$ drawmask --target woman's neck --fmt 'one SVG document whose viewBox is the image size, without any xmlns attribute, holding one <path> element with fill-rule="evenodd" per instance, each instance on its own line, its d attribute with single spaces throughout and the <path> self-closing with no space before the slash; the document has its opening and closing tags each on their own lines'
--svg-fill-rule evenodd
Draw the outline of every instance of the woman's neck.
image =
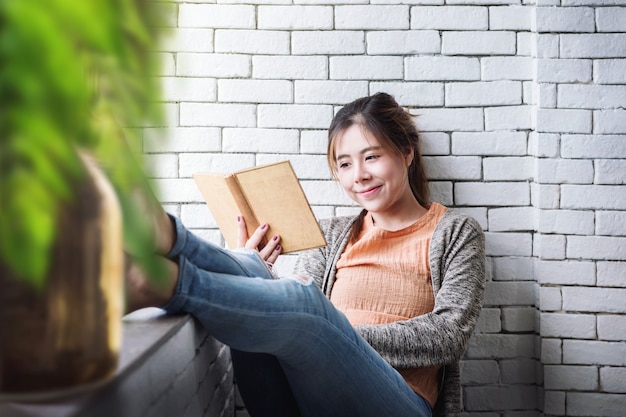
<svg viewBox="0 0 626 417">
<path fill-rule="evenodd" d="M 393 209 L 381 213 L 369 212 L 372 218 L 375 226 L 388 231 L 395 231 L 403 229 L 413 224 L 427 213 L 428 209 L 422 206 L 413 197 Z"/>
</svg>

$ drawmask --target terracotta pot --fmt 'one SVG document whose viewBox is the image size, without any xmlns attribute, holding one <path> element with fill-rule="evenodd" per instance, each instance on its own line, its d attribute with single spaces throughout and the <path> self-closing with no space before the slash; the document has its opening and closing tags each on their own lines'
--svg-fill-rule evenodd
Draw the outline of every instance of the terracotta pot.
<svg viewBox="0 0 626 417">
<path fill-rule="evenodd" d="M 0 267 L 0 393 L 29 393 L 54 390 L 63 390 L 103 380 L 114 374 L 117 366 L 121 341 L 121 319 L 123 312 L 123 251 L 121 210 L 111 185 L 94 164 L 85 159 L 88 176 L 75 186 L 76 196 L 75 201 L 63 208 L 58 223 L 59 234 L 52 253 L 52 265 L 43 290 L 38 291 L 7 273 L 7 268 Z"/>
</svg>

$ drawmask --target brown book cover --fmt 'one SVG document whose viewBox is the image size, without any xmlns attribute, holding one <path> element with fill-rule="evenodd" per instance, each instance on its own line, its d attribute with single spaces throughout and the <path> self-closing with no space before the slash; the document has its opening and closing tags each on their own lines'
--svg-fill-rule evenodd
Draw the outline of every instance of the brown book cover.
<svg viewBox="0 0 626 417">
<path fill-rule="evenodd" d="M 326 241 L 289 160 L 276 163 L 258 166 L 238 171 L 230 174 L 196 173 L 193 177 L 230 249 L 236 247 L 238 231 L 236 217 L 239 213 L 245 217 L 249 237 L 264 222 L 270 226 L 265 238 L 270 238 L 277 234 L 281 237 L 282 254 L 326 246 Z M 264 246 L 267 240 L 263 240 L 260 247 Z"/>
</svg>

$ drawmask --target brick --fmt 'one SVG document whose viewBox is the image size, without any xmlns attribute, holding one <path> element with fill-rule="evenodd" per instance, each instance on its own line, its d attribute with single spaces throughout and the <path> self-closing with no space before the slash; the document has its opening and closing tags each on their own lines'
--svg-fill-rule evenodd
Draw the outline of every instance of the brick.
<svg viewBox="0 0 626 417">
<path fill-rule="evenodd" d="M 560 35 L 560 56 L 563 58 L 613 58 L 626 56 L 626 34 L 566 34 Z"/>
<path fill-rule="evenodd" d="M 537 310 L 533 307 L 514 307 L 510 308 L 502 308 L 502 327 L 505 332 L 531 332 L 535 330 L 535 324 L 537 317 Z"/>
<path fill-rule="evenodd" d="M 536 62 L 536 81 L 542 83 L 585 83 L 591 81 L 592 77 L 592 61 L 580 59 L 538 59 Z M 594 73 L 593 71 L 595 82 L 595 70 Z"/>
<path fill-rule="evenodd" d="M 345 81 L 323 80 L 312 80 L 308 81 L 295 81 L 295 103 L 310 104 L 333 104 L 342 105 L 364 96 L 368 96 L 368 85 L 367 81 Z"/>
<path fill-rule="evenodd" d="M 326 154 L 328 141 L 327 136 L 327 130 L 305 130 L 300 132 L 300 153 Z"/>
<path fill-rule="evenodd" d="M 576 32 L 595 32 L 595 14 L 593 8 L 577 7 L 538 7 L 536 10 L 536 17 L 535 28 L 538 33 L 545 32 L 559 33 Z"/>
<path fill-rule="evenodd" d="M 585 312 L 626 313 L 626 305 L 623 303 L 626 296 L 626 289 L 582 287 L 562 287 L 563 303 L 563 308 L 568 311 Z M 626 355 L 623 359 L 626 360 Z"/>
<path fill-rule="evenodd" d="M 178 128 L 160 129 L 145 129 L 144 134 L 145 134 L 143 143 L 144 145 L 143 151 L 149 153 L 174 152 L 214 152 L 221 149 L 220 141 L 221 137 L 219 128 L 192 127 L 176 127 Z"/>
<path fill-rule="evenodd" d="M 321 30 L 333 28 L 333 8 L 329 6 L 277 5 L 263 5 L 258 7 L 257 11 L 258 17 L 258 29 L 297 30 Z"/>
<path fill-rule="evenodd" d="M 593 162 L 590 160 L 546 159 L 542 158 L 537 160 L 537 178 L 538 182 L 543 183 L 570 184 L 588 184 L 593 183 L 594 171 Z"/>
<path fill-rule="evenodd" d="M 370 31 L 366 34 L 367 44 L 367 55 L 393 55 L 397 54 L 408 55 L 418 54 L 439 53 L 441 49 L 441 39 L 438 31 L 431 30 L 409 31 L 397 31 L 390 30 L 386 31 Z"/>
<path fill-rule="evenodd" d="M 516 43 L 516 37 L 514 32 L 504 31 L 497 31 L 493 32 L 483 31 L 445 31 L 442 35 L 442 54 L 447 55 L 515 55 Z"/>
<path fill-rule="evenodd" d="M 626 263 L 622 262 L 597 262 L 597 285 L 607 287 L 626 287 L 626 275 L 624 271 L 626 267 Z"/>
<path fill-rule="evenodd" d="M 479 109 L 462 109 L 444 108 L 438 109 L 424 108 L 420 110 L 420 117 L 417 121 L 418 126 L 421 131 L 483 131 L 483 126 L 482 111 Z"/>
<path fill-rule="evenodd" d="M 216 52 L 224 53 L 261 54 L 290 54 L 290 33 L 286 31 L 254 30 L 233 30 L 219 29 L 215 31 L 215 48 Z"/>
<path fill-rule="evenodd" d="M 335 7 L 335 29 L 342 30 L 373 30 L 382 29 L 389 30 L 409 28 L 409 7 L 405 5 L 341 5 Z"/>
<path fill-rule="evenodd" d="M 556 158 L 560 156 L 560 135 L 556 134 L 551 134 L 531 132 L 529 135 L 529 154 L 538 157 Z"/>
<path fill-rule="evenodd" d="M 299 134 L 297 130 L 293 129 L 268 129 L 246 128 L 225 128 L 223 131 L 223 152 L 233 153 L 240 152 L 252 152 L 256 153 L 260 152 L 279 153 L 283 154 L 288 153 L 298 153 L 299 149 Z"/>
<path fill-rule="evenodd" d="M 179 28 L 179 27 L 174 30 L 163 40 L 159 49 L 164 51 L 181 52 L 204 52 L 208 53 L 213 52 L 213 43 L 214 29 Z"/>
<path fill-rule="evenodd" d="M 481 59 L 481 66 L 482 80 L 486 81 L 505 80 L 533 80 L 533 61 L 532 57 L 520 56 L 507 56 L 505 57 L 486 57 Z"/>
<path fill-rule="evenodd" d="M 181 207 L 181 212 L 180 217 L 187 228 L 194 229 L 202 228 L 205 229 L 211 228 L 216 229 L 217 225 L 211 213 L 206 204 L 186 204 Z"/>
<path fill-rule="evenodd" d="M 177 53 L 177 60 L 176 75 L 180 76 L 203 77 L 215 77 L 219 78 L 226 77 L 246 77 L 250 76 L 250 57 L 242 55 L 212 54 L 186 53 Z"/>
<path fill-rule="evenodd" d="M 606 367 L 602 367 L 600 370 L 600 387 L 602 391 L 613 393 L 626 393 L 626 384 L 624 383 L 626 380 L 626 368 Z"/>
<path fill-rule="evenodd" d="M 624 24 L 626 21 L 626 8 L 622 7 L 601 7 L 596 9 L 596 23 L 598 32 L 624 32 Z"/>
<path fill-rule="evenodd" d="M 532 126 L 531 117 L 532 106 L 522 105 L 524 106 L 513 106 L 486 108 L 484 110 L 485 116 L 485 130 L 491 131 L 496 130 L 516 130 L 531 129 Z"/>
<path fill-rule="evenodd" d="M 575 416 L 580 416 L 601 415 L 607 417 L 618 417 L 623 416 L 624 410 L 624 396 L 619 394 L 590 393 L 576 392 L 567 393 L 567 405 L 568 415 Z"/>
<path fill-rule="evenodd" d="M 546 365 L 544 368 L 544 385 L 547 390 L 561 390 L 570 391 L 574 390 L 587 391 L 596 391 L 599 385 L 598 376 L 598 369 L 594 366 L 577 366 L 555 365 Z"/>
<path fill-rule="evenodd" d="M 510 231 L 517 231 L 534 230 L 534 213 L 535 209 L 531 207 L 507 207 L 505 208 L 494 208 L 489 210 L 489 231 L 493 232 Z"/>
<path fill-rule="evenodd" d="M 566 237 L 561 235 L 553 235 L 537 234 L 533 242 L 533 254 L 543 260 L 551 259 L 552 260 L 561 260 L 566 258 Z"/>
<path fill-rule="evenodd" d="M 543 410 L 546 415 L 566 415 L 565 406 L 566 396 L 565 392 L 550 391 L 546 391 L 544 398 L 544 405 Z"/>
<path fill-rule="evenodd" d="M 557 98 L 559 108 L 579 108 L 606 109 L 626 106 L 626 86 L 589 85 L 569 84 L 559 85 Z"/>
<path fill-rule="evenodd" d="M 487 215 L 487 209 L 480 207 L 455 207 L 454 210 L 464 213 L 469 216 L 474 218 L 485 231 L 488 228 Z"/>
<path fill-rule="evenodd" d="M 626 316 L 622 315 L 597 315 L 597 322 L 598 338 L 602 340 L 615 341 L 623 341 L 626 337 Z"/>
<path fill-rule="evenodd" d="M 424 157 L 424 164 L 426 168 L 426 176 L 430 179 L 460 179 L 475 180 L 481 178 L 481 159 L 477 157 L 438 156 L 432 157 Z"/>
<path fill-rule="evenodd" d="M 327 160 L 325 155 L 290 155 L 289 159 L 298 178 L 302 180 L 316 180 L 320 179 L 331 180 L 331 175 L 327 167 Z M 284 155 L 274 154 L 261 154 L 257 156 L 257 164 L 266 164 L 278 162 L 285 160 Z"/>
<path fill-rule="evenodd" d="M 535 49 L 536 42 L 535 33 L 525 32 L 517 32 L 517 51 L 516 55 L 522 57 L 533 57 L 533 52 L 536 48 Z"/>
<path fill-rule="evenodd" d="M 516 181 L 533 179 L 534 175 L 534 169 L 535 161 L 529 157 L 491 157 L 483 159 L 483 179 L 487 181 Z"/>
<path fill-rule="evenodd" d="M 496 258 L 493 258 L 494 280 L 509 281 L 535 281 L 534 272 L 534 260 L 529 258 L 513 257 L 500 257 Z"/>
<path fill-rule="evenodd" d="M 233 154 L 220 153 L 216 154 L 180 154 L 180 177 L 191 177 L 194 173 L 203 172 L 228 173 L 255 166 L 255 159 L 253 153 L 245 154 Z"/>
<path fill-rule="evenodd" d="M 473 385 L 496 384 L 499 380 L 499 371 L 498 362 L 494 360 L 465 360 L 460 362 L 461 372 L 461 382 L 463 386 Z"/>
<path fill-rule="evenodd" d="M 514 105 L 521 104 L 522 92 L 521 87 L 521 83 L 516 81 L 494 81 L 492 82 L 450 83 L 447 83 L 445 87 L 446 105 L 455 107 L 472 106 Z"/>
<path fill-rule="evenodd" d="M 246 103 L 292 103 L 294 98 L 293 85 L 292 81 L 281 80 L 222 79 L 218 81 L 218 101 L 223 102 Z"/>
<path fill-rule="evenodd" d="M 537 262 L 535 268 L 537 279 L 540 284 L 567 285 L 593 285 L 595 282 L 595 265 L 593 262 L 581 261 L 549 261 L 543 260 Z"/>
<path fill-rule="evenodd" d="M 541 233 L 571 234 L 586 235 L 590 235 L 594 234 L 595 225 L 594 227 L 595 219 L 594 212 L 590 211 L 572 210 L 543 210 L 539 212 L 537 231 Z"/>
<path fill-rule="evenodd" d="M 208 126 L 231 127 L 255 127 L 256 123 L 256 106 L 245 104 L 202 103 L 181 103 L 180 122 L 181 126 Z"/>
<path fill-rule="evenodd" d="M 486 287 L 485 290 L 484 302 L 486 306 L 518 306 L 534 304 L 535 297 L 534 294 L 534 283 L 529 281 L 523 281 L 519 282 L 489 282 Z"/>
<path fill-rule="evenodd" d="M 626 344 L 615 342 L 592 341 L 563 340 L 563 356 L 565 365 L 567 364 L 622 366 L 626 366 Z"/>
<path fill-rule="evenodd" d="M 527 358 L 532 358 L 534 354 L 534 343 L 535 335 L 505 334 L 474 334 L 470 341 L 468 349 L 466 353 L 466 358 L 471 359 L 504 359 Z"/>
<path fill-rule="evenodd" d="M 583 236 L 568 236 L 567 253 L 568 258 L 579 258 L 605 260 L 626 260 L 626 237 Z"/>
<path fill-rule="evenodd" d="M 554 209 L 559 208 L 560 204 L 560 186 L 556 185 L 531 184 L 531 200 L 534 207 L 541 209 Z"/>
<path fill-rule="evenodd" d="M 536 56 L 538 58 L 560 58 L 559 51 L 559 35 L 550 34 L 546 34 L 536 33 L 535 36 L 536 42 L 535 42 L 532 55 Z"/>
<path fill-rule="evenodd" d="M 330 79 L 349 79 L 353 80 L 372 79 L 380 80 L 403 79 L 403 61 L 402 57 L 396 56 L 339 56 L 330 58 Z"/>
<path fill-rule="evenodd" d="M 557 107 L 557 103 L 556 84 L 551 84 L 542 83 L 540 84 L 534 84 L 534 90 L 533 95 L 536 100 L 536 104 L 541 108 L 545 109 L 550 108 L 552 109 Z"/>
<path fill-rule="evenodd" d="M 452 153 L 456 155 L 489 155 L 493 156 L 504 155 L 508 156 L 521 155 L 525 155 L 527 148 L 527 141 L 525 132 L 452 132 Z"/>
<path fill-rule="evenodd" d="M 626 66 L 626 59 L 602 59 L 593 61 L 593 75 L 594 83 L 599 84 L 626 84 L 626 71 L 623 70 Z"/>
<path fill-rule="evenodd" d="M 616 109 L 611 109 L 607 110 L 597 110 L 593 112 L 593 133 L 600 134 L 626 134 L 626 110 Z"/>
<path fill-rule="evenodd" d="M 595 160 L 595 173 L 594 184 L 626 184 L 626 161 L 614 159 L 615 160 Z"/>
<path fill-rule="evenodd" d="M 424 56 L 418 57 L 408 57 L 405 61 L 406 70 L 405 79 L 408 80 L 432 81 L 443 80 L 462 80 L 467 81 L 480 80 L 481 75 L 480 62 L 477 58 L 469 57 Z"/>
<path fill-rule="evenodd" d="M 587 110 L 569 109 L 537 109 L 537 131 L 541 132 L 558 133 L 591 133 L 592 125 L 592 112 Z"/>
<path fill-rule="evenodd" d="M 144 163 L 144 168 L 149 176 L 152 178 L 176 178 L 178 175 L 178 159 L 176 155 L 168 154 L 154 154 L 150 155 L 146 155 L 143 159 Z"/>
<path fill-rule="evenodd" d="M 465 388 L 464 403 L 465 401 L 467 411 L 525 409 L 535 409 L 537 406 L 537 398 L 535 386 L 519 385 L 507 385 L 505 386 L 492 386 L 470 387 Z"/>
<path fill-rule="evenodd" d="M 442 181 L 431 181 L 429 184 L 431 195 L 431 201 L 437 201 L 444 205 L 449 206 L 453 205 L 453 187 L 452 182 Z"/>
<path fill-rule="evenodd" d="M 252 77 L 262 79 L 328 79 L 328 61 L 327 57 L 317 56 L 271 56 L 257 55 L 252 57 Z"/>
<path fill-rule="evenodd" d="M 332 31 L 294 32 L 291 35 L 292 55 L 321 55 L 325 54 L 332 55 L 338 55 L 361 54 L 365 52 L 365 36 L 363 31 L 344 31 L 336 30 Z"/>
<path fill-rule="evenodd" d="M 458 205 L 497 206 L 527 206 L 530 202 L 529 188 L 528 184 L 516 182 L 504 183 L 497 182 L 485 183 L 478 183 L 469 182 L 465 183 L 457 183 L 455 186 L 455 200 Z"/>
<path fill-rule="evenodd" d="M 502 329 L 500 315 L 500 308 L 482 308 L 480 314 L 478 321 L 476 326 L 475 333 L 499 333 Z"/>
<path fill-rule="evenodd" d="M 595 315 L 575 314 L 547 313 L 542 313 L 540 317 L 541 323 L 540 333 L 542 337 L 569 338 L 574 339 L 594 339 L 596 336 L 596 319 Z M 558 387 L 552 387 L 555 389 Z"/>
<path fill-rule="evenodd" d="M 541 345 L 541 363 L 546 364 L 558 364 L 562 363 L 562 343 L 560 339 L 556 339 L 542 338 Z"/>
<path fill-rule="evenodd" d="M 394 96 L 399 105 L 404 106 L 408 106 L 431 107 L 444 105 L 444 89 L 442 83 L 423 82 L 402 82 L 386 81 L 384 82 L 371 82 L 369 86 L 369 93 L 374 94 L 377 92 L 386 92 Z M 412 113 L 419 113 L 419 111 L 412 111 Z"/>
<path fill-rule="evenodd" d="M 564 158 L 626 158 L 626 135 L 569 135 L 565 134 L 561 136 L 561 153 Z"/>
<path fill-rule="evenodd" d="M 208 78 L 167 77 L 162 77 L 161 81 L 162 89 L 162 99 L 165 101 L 195 101 L 205 102 L 216 101 L 216 84 L 214 79 Z"/>
<path fill-rule="evenodd" d="M 526 6 L 494 6 L 489 8 L 489 30 L 509 30 L 530 31 L 531 25 L 533 8 Z"/>
<path fill-rule="evenodd" d="M 156 195 L 160 202 L 166 204 L 183 203 L 204 202 L 203 198 L 194 182 L 192 178 L 186 178 L 182 179 L 155 179 L 151 181 L 154 186 Z"/>
<path fill-rule="evenodd" d="M 325 205 L 337 205 L 352 206 L 353 202 L 345 194 L 341 188 L 336 182 L 326 181 L 301 181 L 302 187 L 310 203 L 310 204 Z"/>
<path fill-rule="evenodd" d="M 426 132 L 420 134 L 421 144 L 421 151 L 422 155 L 450 155 L 450 143 L 449 134 L 442 132 Z"/>
<path fill-rule="evenodd" d="M 430 29 L 437 30 L 488 30 L 488 7 L 459 6 L 448 6 L 444 7 L 438 6 L 411 7 L 411 30 L 418 30 Z"/>
<path fill-rule="evenodd" d="M 501 380 L 502 384 L 534 384 L 537 379 L 536 373 L 538 364 L 536 359 L 524 358 L 518 359 L 508 359 L 500 362 L 501 374 Z"/>
<path fill-rule="evenodd" d="M 203 28 L 209 28 L 213 29 L 222 28 L 235 29 L 254 28 L 256 23 L 254 6 L 250 5 L 197 4 L 181 4 L 179 7 L 179 15 L 178 24 L 180 27 Z"/>
<path fill-rule="evenodd" d="M 295 105 L 263 104 L 258 106 L 258 126 L 269 128 L 328 128 L 333 115 L 333 111 L 332 106 L 326 105 L 303 105 L 299 104 Z"/>
</svg>

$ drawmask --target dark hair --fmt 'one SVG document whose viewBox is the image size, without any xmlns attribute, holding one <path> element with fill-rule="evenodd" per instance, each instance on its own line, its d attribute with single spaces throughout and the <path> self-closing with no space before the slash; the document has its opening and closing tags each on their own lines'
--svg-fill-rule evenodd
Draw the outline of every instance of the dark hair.
<svg viewBox="0 0 626 417">
<path fill-rule="evenodd" d="M 376 137 L 383 147 L 400 156 L 404 157 L 412 151 L 413 159 L 408 168 L 408 180 L 413 194 L 420 205 L 428 208 L 429 202 L 429 187 L 425 172 L 420 150 L 419 133 L 413 120 L 415 116 L 399 106 L 395 99 L 389 94 L 381 92 L 370 96 L 360 98 L 346 105 L 339 110 L 333 119 L 329 128 L 327 158 L 330 169 L 336 179 L 337 170 L 335 148 L 335 141 L 341 133 L 353 125 L 359 125 Z M 353 235 L 360 230 L 362 219 L 367 212 L 363 211 L 356 225 L 357 230 L 353 229 Z"/>
</svg>

